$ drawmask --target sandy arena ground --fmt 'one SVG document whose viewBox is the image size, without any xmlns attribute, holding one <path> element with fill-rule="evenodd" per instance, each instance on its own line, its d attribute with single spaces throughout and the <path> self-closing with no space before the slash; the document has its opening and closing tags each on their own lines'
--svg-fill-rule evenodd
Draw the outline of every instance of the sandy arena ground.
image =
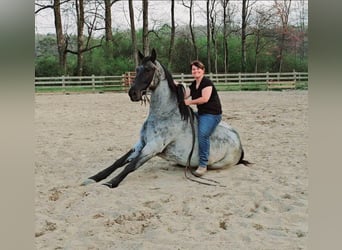
<svg viewBox="0 0 342 250">
<path fill-rule="evenodd" d="M 148 106 L 132 103 L 126 93 L 84 94 L 63 95 L 59 94 L 37 94 L 35 98 L 35 121 L 36 143 L 35 155 L 36 217 L 35 240 L 37 249 L 167 249 L 230 249 L 234 250 L 273 249 L 282 250 L 307 249 L 308 231 L 308 91 L 284 91 L 280 92 L 219 92 L 223 107 L 223 120 L 238 130 L 245 150 L 245 159 L 255 163 L 251 168 L 240 165 L 228 169 L 208 171 L 206 177 L 219 181 L 227 187 L 212 187 L 191 182 L 185 178 L 183 169 L 159 158 L 154 158 L 130 175 L 115 189 L 110 189 L 98 183 L 87 186 L 80 186 L 83 180 L 108 166 L 129 150 L 138 138 L 140 128 L 148 112 Z"/>
</svg>

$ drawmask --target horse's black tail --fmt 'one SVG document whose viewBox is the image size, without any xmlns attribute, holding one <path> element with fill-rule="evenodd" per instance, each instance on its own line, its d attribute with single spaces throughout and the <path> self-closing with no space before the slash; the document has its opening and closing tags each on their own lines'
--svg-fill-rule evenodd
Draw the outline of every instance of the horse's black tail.
<svg viewBox="0 0 342 250">
<path fill-rule="evenodd" d="M 244 152 L 243 148 L 242 151 L 241 156 L 239 161 L 236 165 L 242 164 L 246 166 L 248 166 L 252 164 L 254 164 L 248 161 L 243 159 L 244 157 Z"/>
</svg>

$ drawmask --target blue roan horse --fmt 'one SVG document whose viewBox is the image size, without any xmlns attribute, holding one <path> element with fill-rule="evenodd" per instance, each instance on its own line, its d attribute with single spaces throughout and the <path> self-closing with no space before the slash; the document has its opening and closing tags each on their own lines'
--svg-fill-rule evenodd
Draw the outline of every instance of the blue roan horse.
<svg viewBox="0 0 342 250">
<path fill-rule="evenodd" d="M 128 165 L 117 176 L 103 184 L 111 188 L 117 187 L 126 176 L 137 169 L 153 157 L 158 156 L 182 166 L 190 165 L 191 167 L 198 166 L 199 160 L 198 153 L 197 134 L 197 119 L 192 119 L 192 109 L 184 104 L 184 88 L 181 84 L 175 85 L 171 74 L 156 59 L 156 53 L 153 48 L 151 55 L 146 57 L 139 52 L 139 56 L 141 60 L 141 65 L 137 67 L 135 80 L 129 91 L 129 95 L 132 101 L 136 102 L 144 100 L 147 91 L 151 91 L 149 115 L 142 126 L 138 142 L 124 155 L 107 168 L 84 181 L 81 185 L 86 185 L 94 182 L 98 182 L 106 178 L 116 169 Z M 221 122 L 210 137 L 210 153 L 208 167 L 214 169 L 236 165 L 241 163 L 246 165 L 250 162 L 243 160 L 244 154 L 238 133 L 226 123 Z M 194 123 L 192 127 L 189 119 Z M 189 154 L 193 154 L 190 161 Z"/>
</svg>

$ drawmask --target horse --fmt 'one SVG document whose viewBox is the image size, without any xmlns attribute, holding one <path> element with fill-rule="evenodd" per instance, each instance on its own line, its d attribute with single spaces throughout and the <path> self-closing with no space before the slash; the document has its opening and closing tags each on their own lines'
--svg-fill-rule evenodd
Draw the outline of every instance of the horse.
<svg viewBox="0 0 342 250">
<path fill-rule="evenodd" d="M 141 63 L 136 69 L 136 76 L 128 92 L 131 101 L 136 102 L 149 100 L 149 113 L 140 130 L 140 137 L 135 145 L 126 153 L 118 159 L 110 166 L 85 180 L 81 185 L 86 185 L 104 180 L 118 168 L 126 166 L 121 172 L 103 185 L 113 188 L 117 187 L 124 179 L 129 174 L 136 170 L 153 157 L 158 156 L 168 161 L 176 163 L 176 165 L 194 167 L 199 165 L 197 130 L 197 120 L 192 109 L 184 104 L 184 93 L 185 89 L 183 84 L 176 84 L 170 72 L 156 59 L 157 55 L 155 49 L 153 49 L 150 56 L 144 56 L 139 50 L 138 53 Z M 210 151 L 208 165 L 208 169 L 216 169 L 241 164 L 247 165 L 251 162 L 244 160 L 244 152 L 239 135 L 236 130 L 226 123 L 221 121 L 213 133 L 210 138 Z M 148 92 L 150 92 L 150 98 L 146 97 Z"/>
</svg>

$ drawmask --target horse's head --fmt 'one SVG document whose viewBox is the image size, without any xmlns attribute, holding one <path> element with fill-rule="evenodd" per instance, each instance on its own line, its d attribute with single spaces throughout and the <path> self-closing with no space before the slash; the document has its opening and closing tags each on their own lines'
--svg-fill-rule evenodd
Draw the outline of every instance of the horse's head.
<svg viewBox="0 0 342 250">
<path fill-rule="evenodd" d="M 148 88 L 153 89 L 153 88 L 156 83 L 157 79 L 154 78 L 156 78 L 155 73 L 157 69 L 156 58 L 156 54 L 155 49 L 153 49 L 151 55 L 145 57 L 139 50 L 138 53 L 141 63 L 136 69 L 136 76 L 132 85 L 128 92 L 131 99 L 131 101 L 141 101 L 143 95 L 147 93 L 146 92 Z"/>
</svg>

